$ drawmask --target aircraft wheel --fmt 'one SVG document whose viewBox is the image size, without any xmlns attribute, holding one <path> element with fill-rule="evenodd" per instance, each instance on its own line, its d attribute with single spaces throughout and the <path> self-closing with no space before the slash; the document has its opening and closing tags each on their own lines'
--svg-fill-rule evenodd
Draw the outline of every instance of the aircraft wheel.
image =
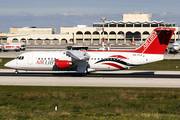
<svg viewBox="0 0 180 120">
<path fill-rule="evenodd" d="M 86 76 L 86 73 L 78 73 L 78 75 L 79 77 Z"/>
<path fill-rule="evenodd" d="M 86 74 L 90 74 L 91 73 L 87 71 Z"/>
<path fill-rule="evenodd" d="M 16 69 L 15 74 L 16 75 L 20 74 L 19 73 Z"/>
<path fill-rule="evenodd" d="M 88 71 L 88 66 L 86 69 L 86 72 L 84 73 L 89 74 L 91 73 Z"/>
</svg>

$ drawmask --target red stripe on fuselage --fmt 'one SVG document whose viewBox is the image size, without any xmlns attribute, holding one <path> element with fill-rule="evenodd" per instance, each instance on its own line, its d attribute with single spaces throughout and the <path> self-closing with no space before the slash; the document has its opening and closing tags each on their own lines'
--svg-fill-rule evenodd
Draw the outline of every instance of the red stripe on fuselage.
<svg viewBox="0 0 180 120">
<path fill-rule="evenodd" d="M 104 64 L 108 65 L 121 69 L 125 69 L 123 67 L 114 63 L 101 63 Z"/>
<path fill-rule="evenodd" d="M 125 57 L 120 55 L 113 55 L 108 58 L 112 57 L 125 59 L 129 59 Z"/>
</svg>

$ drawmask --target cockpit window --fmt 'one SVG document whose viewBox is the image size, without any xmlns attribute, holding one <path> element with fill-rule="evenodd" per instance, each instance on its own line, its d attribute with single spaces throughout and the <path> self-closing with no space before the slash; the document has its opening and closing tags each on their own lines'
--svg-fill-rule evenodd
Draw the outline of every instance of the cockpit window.
<svg viewBox="0 0 180 120">
<path fill-rule="evenodd" d="M 172 45 L 175 46 L 179 46 L 177 45 Z"/>
<path fill-rule="evenodd" d="M 17 56 L 16 59 L 23 60 L 24 58 L 24 56 Z"/>
</svg>

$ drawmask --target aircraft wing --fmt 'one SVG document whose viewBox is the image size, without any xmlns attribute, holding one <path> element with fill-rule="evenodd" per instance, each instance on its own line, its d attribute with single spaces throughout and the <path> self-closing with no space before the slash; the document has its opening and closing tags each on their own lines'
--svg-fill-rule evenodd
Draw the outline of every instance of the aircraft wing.
<svg viewBox="0 0 180 120">
<path fill-rule="evenodd" d="M 66 55 L 73 58 L 77 60 L 88 60 L 89 58 L 89 57 L 86 52 L 86 51 L 72 50 L 67 50 L 66 53 Z"/>
</svg>

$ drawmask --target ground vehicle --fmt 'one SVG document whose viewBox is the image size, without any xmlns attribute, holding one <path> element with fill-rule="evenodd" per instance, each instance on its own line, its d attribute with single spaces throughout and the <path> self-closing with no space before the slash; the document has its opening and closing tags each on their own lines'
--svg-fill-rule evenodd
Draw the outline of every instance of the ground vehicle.
<svg viewBox="0 0 180 120">
<path fill-rule="evenodd" d="M 20 50 L 26 50 L 26 45 L 21 45 Z"/>
<path fill-rule="evenodd" d="M 14 50 L 18 52 L 20 51 L 20 46 L 22 45 L 18 44 L 8 44 L 3 46 L 3 50 L 4 52 L 9 51 L 13 51 Z"/>
<path fill-rule="evenodd" d="M 21 44 L 17 43 L 11 43 L 3 45 L 3 50 L 4 52 L 9 51 L 15 51 L 19 52 L 21 50 L 26 50 L 26 45 Z"/>
</svg>

